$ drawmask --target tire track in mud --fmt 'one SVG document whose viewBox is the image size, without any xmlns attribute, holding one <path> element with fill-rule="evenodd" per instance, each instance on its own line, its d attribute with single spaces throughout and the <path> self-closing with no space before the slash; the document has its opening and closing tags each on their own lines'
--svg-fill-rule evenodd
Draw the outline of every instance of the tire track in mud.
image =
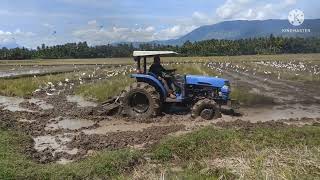
<svg viewBox="0 0 320 180">
<path fill-rule="evenodd" d="M 101 126 L 98 122 L 108 122 L 115 118 L 95 115 L 94 111 L 94 107 L 85 107 L 81 106 L 76 102 L 70 102 L 67 97 L 71 92 L 60 93 L 55 95 L 47 96 L 43 91 L 34 96 L 44 102 L 53 106 L 53 108 L 43 110 L 36 104 L 27 103 L 21 100 L 19 106 L 24 107 L 18 111 L 11 111 L 0 107 L 0 128 L 16 130 L 31 136 L 32 140 L 29 147 L 26 148 L 25 152 L 36 161 L 41 163 L 45 163 L 57 161 L 58 162 L 63 159 L 70 160 L 76 160 L 84 157 L 91 150 L 96 150 L 107 149 L 111 150 L 136 146 L 143 147 L 156 142 L 167 135 L 184 129 L 184 125 L 179 124 L 170 124 L 157 126 L 157 122 L 148 127 L 140 127 L 135 132 L 134 129 L 116 132 L 105 132 L 101 134 L 92 133 L 88 134 L 84 133 L 87 131 L 93 132 Z M 133 125 L 142 123 L 138 121 L 132 122 L 130 121 Z M 112 127 L 118 125 L 109 123 L 108 126 Z M 34 109 L 30 112 L 25 110 L 29 109 Z M 150 121 L 156 122 L 159 118 Z M 127 121 L 131 119 L 122 118 Z"/>
<path fill-rule="evenodd" d="M 299 82 L 286 81 L 282 80 L 274 80 L 270 77 L 265 77 L 255 74 L 251 74 L 239 71 L 236 71 L 228 69 L 223 71 L 223 75 L 229 79 L 237 86 L 251 87 L 251 91 L 255 93 L 265 95 L 274 99 L 276 103 L 283 104 L 301 103 L 306 104 L 313 104 L 320 103 L 319 99 L 313 97 L 319 96 L 319 92 L 311 91 L 310 90 L 307 85 L 305 85 Z"/>
</svg>

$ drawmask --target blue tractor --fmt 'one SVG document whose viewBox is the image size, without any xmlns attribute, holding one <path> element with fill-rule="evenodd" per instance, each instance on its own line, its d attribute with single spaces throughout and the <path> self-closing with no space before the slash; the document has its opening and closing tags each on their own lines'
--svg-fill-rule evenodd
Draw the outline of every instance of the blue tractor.
<svg viewBox="0 0 320 180">
<path fill-rule="evenodd" d="M 157 116 L 167 107 L 172 107 L 171 105 L 183 106 L 191 109 L 191 113 L 194 118 L 201 116 L 203 118 L 208 120 L 221 117 L 221 105 L 230 105 L 230 94 L 231 90 L 229 81 L 225 79 L 215 77 L 195 75 L 185 75 L 175 76 L 174 83 L 177 87 L 176 98 L 174 99 L 166 97 L 168 93 L 162 81 L 157 78 L 157 76 L 152 73 L 147 71 L 147 58 L 155 56 L 173 54 L 177 54 L 172 51 L 134 51 L 133 54 L 134 59 L 137 65 L 137 74 L 131 74 L 131 77 L 136 79 L 136 82 L 132 84 L 124 90 L 122 92 L 119 98 L 122 113 L 123 113 L 132 118 L 148 118 Z M 143 61 L 142 69 L 141 66 L 141 61 Z"/>
</svg>

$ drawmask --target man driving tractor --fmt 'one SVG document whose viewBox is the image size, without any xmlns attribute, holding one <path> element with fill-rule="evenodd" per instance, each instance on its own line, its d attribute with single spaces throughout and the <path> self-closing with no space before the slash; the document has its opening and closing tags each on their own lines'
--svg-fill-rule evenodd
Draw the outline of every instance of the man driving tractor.
<svg viewBox="0 0 320 180">
<path fill-rule="evenodd" d="M 174 70 L 175 72 L 175 69 L 169 70 L 165 69 L 161 64 L 160 56 L 154 56 L 154 61 L 152 65 L 150 67 L 149 71 L 157 76 L 159 80 L 161 80 L 168 93 L 168 97 L 169 97 L 173 99 L 177 98 L 176 97 L 175 92 L 175 86 L 173 82 L 172 76 L 169 74 L 172 73 Z"/>
</svg>

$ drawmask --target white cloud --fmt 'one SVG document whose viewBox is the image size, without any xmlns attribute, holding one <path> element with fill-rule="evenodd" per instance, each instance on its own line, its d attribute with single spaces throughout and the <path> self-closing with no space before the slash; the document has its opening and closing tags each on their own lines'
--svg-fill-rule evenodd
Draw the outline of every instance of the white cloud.
<svg viewBox="0 0 320 180">
<path fill-rule="evenodd" d="M 276 5 L 271 3 L 255 1 L 251 0 L 227 0 L 225 3 L 216 9 L 216 14 L 220 19 L 225 20 L 243 19 L 247 20 L 251 20 L 258 19 L 258 20 L 263 19 L 274 18 L 272 19 L 278 18 L 282 18 L 284 12 L 286 13 L 288 9 L 289 8 L 296 4 L 296 0 L 288 0 L 282 1 L 276 4 Z"/>
<path fill-rule="evenodd" d="M 175 25 L 175 26 L 160 30 L 159 32 L 155 33 L 156 38 L 158 39 L 165 40 L 169 39 L 173 39 L 186 34 L 190 32 L 196 28 L 198 26 L 193 25 L 189 26 L 179 25 Z"/>
<path fill-rule="evenodd" d="M 285 0 L 285 4 L 288 5 L 292 5 L 296 4 L 297 1 L 295 0 Z"/>
<path fill-rule="evenodd" d="M 144 28 L 140 27 L 134 27 L 130 28 L 124 27 L 119 27 L 105 28 L 101 29 L 89 27 L 84 28 L 73 31 L 72 35 L 80 41 L 87 41 L 92 45 L 96 45 L 109 43 L 120 42 L 137 42 L 135 41 L 144 42 L 156 40 L 161 40 L 175 38 L 179 36 L 183 35 L 189 32 L 195 28 L 195 26 L 186 26 L 176 25 L 171 27 L 163 29 L 157 31 L 156 28 L 152 26 L 148 26 Z"/>
<path fill-rule="evenodd" d="M 250 4 L 249 0 L 227 0 L 224 4 L 216 9 L 216 11 L 217 15 L 223 19 L 227 19 L 231 18 L 235 16 L 241 12 L 245 9 L 247 9 L 246 7 Z"/>
<path fill-rule="evenodd" d="M 155 31 L 155 28 L 152 26 L 150 26 L 145 29 L 147 32 L 151 32 Z"/>
<path fill-rule="evenodd" d="M 211 17 L 203 13 L 196 11 L 192 14 L 191 24 L 197 26 L 211 24 L 215 22 L 217 20 L 213 17 Z"/>
<path fill-rule="evenodd" d="M 114 27 L 106 29 L 104 28 L 102 29 L 92 28 L 88 27 L 90 28 L 85 28 L 74 31 L 72 34 L 76 38 L 81 41 L 88 41 L 90 44 L 95 45 L 117 42 L 128 41 L 148 41 L 153 39 L 154 28 L 150 27 L 144 28 L 132 28 Z"/>
<path fill-rule="evenodd" d="M 192 14 L 192 18 L 200 20 L 207 19 L 208 17 L 204 14 L 200 12 L 196 11 Z"/>
<path fill-rule="evenodd" d="M 19 29 L 16 29 L 16 30 L 12 32 L 8 31 L 4 31 L 0 30 L 0 42 L 1 44 L 8 43 L 19 43 L 20 40 L 22 40 L 34 37 L 35 35 L 34 33 L 30 32 L 24 32 Z"/>
<path fill-rule="evenodd" d="M 89 20 L 87 24 L 90 25 L 96 25 L 97 23 L 97 21 L 95 20 L 91 20 L 90 22 Z"/>
<path fill-rule="evenodd" d="M 46 23 L 41 24 L 45 27 L 51 29 L 55 27 L 51 24 L 47 23 Z"/>
</svg>

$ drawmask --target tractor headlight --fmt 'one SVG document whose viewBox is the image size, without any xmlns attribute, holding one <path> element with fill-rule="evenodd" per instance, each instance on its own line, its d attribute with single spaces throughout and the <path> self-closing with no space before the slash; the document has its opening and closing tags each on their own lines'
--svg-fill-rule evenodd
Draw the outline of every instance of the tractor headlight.
<svg viewBox="0 0 320 180">
<path fill-rule="evenodd" d="M 228 85 L 224 85 L 221 89 L 221 92 L 228 93 L 230 91 L 230 87 Z"/>
<path fill-rule="evenodd" d="M 230 82 L 229 81 L 225 81 L 224 85 L 221 89 L 221 91 L 225 93 L 229 93 L 231 91 Z"/>
</svg>

